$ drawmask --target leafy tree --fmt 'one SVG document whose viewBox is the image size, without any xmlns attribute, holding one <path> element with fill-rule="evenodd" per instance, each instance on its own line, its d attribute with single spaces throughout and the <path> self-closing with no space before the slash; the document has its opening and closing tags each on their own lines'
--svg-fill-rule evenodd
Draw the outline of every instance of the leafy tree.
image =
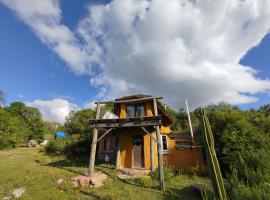
<svg viewBox="0 0 270 200">
<path fill-rule="evenodd" d="M 20 117 L 12 115 L 8 110 L 4 108 L 0 108 L 0 149 L 5 148 L 10 146 L 15 147 L 21 143 L 25 142 L 25 140 L 29 132 L 29 129 L 26 123 L 23 122 L 20 118 Z"/>
<path fill-rule="evenodd" d="M 94 118 L 95 116 L 95 111 L 91 109 L 84 109 L 82 110 L 76 111 L 72 111 L 67 118 L 65 123 L 64 126 L 66 131 L 70 134 L 78 134 L 80 138 L 81 137 L 85 137 L 90 133 L 89 124 L 89 120 Z"/>
<path fill-rule="evenodd" d="M 211 105 L 210 110 L 208 106 L 208 114 L 215 140 L 217 155 L 223 172 L 229 184 L 228 185 L 229 193 L 234 200 L 237 195 L 241 199 L 249 199 L 249 196 L 256 196 L 254 188 L 259 187 L 262 194 L 256 195 L 262 197 L 266 190 L 263 192 L 264 184 L 270 181 L 269 173 L 270 171 L 270 160 L 269 162 L 270 153 L 269 144 L 270 146 L 269 134 L 266 134 L 269 121 L 260 110 L 242 111 L 238 108 L 229 105 L 223 106 L 215 106 Z M 264 122 L 263 125 L 259 123 Z"/>
<path fill-rule="evenodd" d="M 31 139 L 36 139 L 40 142 L 43 138 L 44 132 L 44 124 L 42 120 L 41 115 L 38 109 L 31 107 L 25 106 L 25 104 L 21 102 L 12 102 L 9 108 L 10 112 L 19 117 L 28 125 L 30 131 L 28 135 L 28 138 Z"/>
</svg>

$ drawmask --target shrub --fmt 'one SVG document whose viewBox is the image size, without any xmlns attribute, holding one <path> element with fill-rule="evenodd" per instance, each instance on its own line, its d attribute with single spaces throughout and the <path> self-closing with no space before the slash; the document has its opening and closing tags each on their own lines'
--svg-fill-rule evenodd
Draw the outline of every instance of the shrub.
<svg viewBox="0 0 270 200">
<path fill-rule="evenodd" d="M 54 154 L 61 155 L 59 154 L 64 154 L 64 150 L 67 144 L 68 146 L 68 144 L 72 142 L 68 139 L 57 138 L 57 139 L 50 141 L 45 147 L 46 154 L 47 153 Z"/>
<path fill-rule="evenodd" d="M 10 145 L 6 139 L 0 136 L 0 150 L 3 149 L 8 148 Z"/>
<path fill-rule="evenodd" d="M 67 144 L 64 149 L 64 154 L 69 157 L 85 157 L 89 155 L 90 147 L 91 143 L 91 139 L 89 137 L 78 141 Z"/>
<path fill-rule="evenodd" d="M 204 177 L 208 176 L 208 170 L 206 166 L 202 167 L 196 166 L 193 167 L 181 169 L 176 172 L 179 174 L 184 174 L 194 176 L 194 175 L 202 177 Z"/>
<path fill-rule="evenodd" d="M 164 165 L 164 177 L 165 181 L 170 181 L 175 175 L 172 169 L 166 165 Z M 150 174 L 150 176 L 154 179 L 159 180 L 159 169 L 158 167 L 155 171 Z"/>
<path fill-rule="evenodd" d="M 135 182 L 139 184 L 140 186 L 145 187 L 152 187 L 154 185 L 154 181 L 152 177 L 150 176 L 145 175 L 143 176 L 138 177 L 140 178 L 135 179 Z"/>
</svg>

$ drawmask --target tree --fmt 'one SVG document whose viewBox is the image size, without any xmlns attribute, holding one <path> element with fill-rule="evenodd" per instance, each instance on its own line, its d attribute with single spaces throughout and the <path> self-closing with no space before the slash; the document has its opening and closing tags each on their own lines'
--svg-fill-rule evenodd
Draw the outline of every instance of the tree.
<svg viewBox="0 0 270 200">
<path fill-rule="evenodd" d="M 15 147 L 20 144 L 25 142 L 25 141 L 30 130 L 29 129 L 26 123 L 25 123 L 17 116 L 15 116 L 9 112 L 9 110 L 4 108 L 0 108 L 0 149 L 2 149 L 10 146 Z"/>
<path fill-rule="evenodd" d="M 28 140 L 29 139 L 35 139 L 39 141 L 39 142 L 43 139 L 44 131 L 44 123 L 42 120 L 41 115 L 38 109 L 31 107 L 25 106 L 25 104 L 21 102 L 14 102 L 10 105 L 9 109 L 12 114 L 17 116 L 21 118 L 27 125 L 29 128 Z"/>
<path fill-rule="evenodd" d="M 67 118 L 65 123 L 64 126 L 66 131 L 70 134 L 78 134 L 81 139 L 81 137 L 85 137 L 90 133 L 89 124 L 89 120 L 94 118 L 95 116 L 95 111 L 91 109 L 82 109 L 84 110 L 76 111 L 72 111 Z"/>
</svg>

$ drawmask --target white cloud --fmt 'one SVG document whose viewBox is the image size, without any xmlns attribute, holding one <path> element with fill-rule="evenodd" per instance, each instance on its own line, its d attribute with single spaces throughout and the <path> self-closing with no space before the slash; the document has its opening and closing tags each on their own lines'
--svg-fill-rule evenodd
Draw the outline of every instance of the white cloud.
<svg viewBox="0 0 270 200">
<path fill-rule="evenodd" d="M 61 11 L 58 0 L 22 0 L 0 0 L 3 4 L 15 12 L 21 20 L 29 26 L 41 40 L 45 44 L 51 48 L 55 52 L 67 63 L 71 70 L 78 74 L 82 74 L 89 73 L 89 69 L 86 64 L 87 62 L 91 63 L 89 54 L 85 50 L 80 47 L 80 44 L 72 31 L 66 26 L 61 23 Z"/>
<path fill-rule="evenodd" d="M 20 98 L 24 98 L 24 95 L 20 94 L 18 94 L 17 97 Z"/>
<path fill-rule="evenodd" d="M 132 93 L 142 92 L 166 96 L 166 101 L 176 107 L 187 99 L 192 107 L 225 100 L 231 103 L 247 103 L 256 101 L 256 94 L 260 92 L 268 92 L 270 88 L 270 82 L 259 78 L 256 71 L 249 66 L 243 66 L 239 63 L 241 58 L 252 48 L 258 45 L 264 36 L 269 32 L 270 24 L 270 1 L 264 0 L 229 0 L 225 1 L 207 0 L 115 0 L 105 5 L 89 5 L 89 14 L 79 22 L 77 30 L 73 32 L 66 26 L 61 23 L 61 9 L 57 0 L 0 0 L 8 7 L 16 12 L 20 19 L 30 26 L 40 39 L 57 53 L 70 67 L 75 73 L 91 75 L 91 84 L 100 88 L 98 98 L 111 98 Z M 97 66 L 99 70 L 94 70 Z"/>
<path fill-rule="evenodd" d="M 97 45 L 102 49 L 99 59 L 102 71 L 98 76 L 92 77 L 91 83 L 102 87 L 102 94 L 113 97 L 134 92 L 144 92 L 165 96 L 168 102 L 176 106 L 188 99 L 192 107 L 225 100 L 231 103 L 247 103 L 257 101 L 255 94 L 259 92 L 268 92 L 270 88 L 270 81 L 258 78 L 255 70 L 248 66 L 239 65 L 240 60 L 251 48 L 257 46 L 270 29 L 270 1 L 258 0 L 247 0 L 243 1 L 231 0 L 227 1 L 203 0 L 194 1 L 188 0 L 155 0 L 151 1 L 145 0 L 140 1 L 134 0 L 115 0 L 108 4 L 89 7 L 89 16 L 80 22 L 78 29 L 87 42 L 92 45 L 98 39 Z"/>
<path fill-rule="evenodd" d="M 55 98 L 57 99 L 49 100 L 35 100 L 32 102 L 27 103 L 28 105 L 36 108 L 39 109 L 42 114 L 43 118 L 55 121 L 62 124 L 65 122 L 65 119 L 72 110 L 77 110 L 81 108 L 77 105 L 72 103 L 67 100 L 59 98 Z"/>
<path fill-rule="evenodd" d="M 95 101 L 90 101 L 88 102 L 83 105 L 84 109 L 95 109 L 96 107 Z"/>
</svg>

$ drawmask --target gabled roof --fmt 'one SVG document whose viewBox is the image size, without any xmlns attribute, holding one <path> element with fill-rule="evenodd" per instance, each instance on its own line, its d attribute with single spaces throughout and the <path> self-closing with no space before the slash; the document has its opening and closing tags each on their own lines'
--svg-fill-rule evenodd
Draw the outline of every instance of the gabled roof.
<svg viewBox="0 0 270 200">
<path fill-rule="evenodd" d="M 157 101 L 158 112 L 161 116 L 162 114 L 162 121 L 165 126 L 168 126 L 172 124 L 172 119 L 168 112 L 165 109 L 163 105 L 160 101 Z M 127 100 L 134 99 L 140 99 L 148 97 L 154 97 L 151 95 L 140 94 L 137 94 L 133 95 L 126 96 L 119 98 L 115 99 L 115 101 Z M 144 102 L 154 101 L 151 99 L 147 100 L 144 100 Z"/>
</svg>

